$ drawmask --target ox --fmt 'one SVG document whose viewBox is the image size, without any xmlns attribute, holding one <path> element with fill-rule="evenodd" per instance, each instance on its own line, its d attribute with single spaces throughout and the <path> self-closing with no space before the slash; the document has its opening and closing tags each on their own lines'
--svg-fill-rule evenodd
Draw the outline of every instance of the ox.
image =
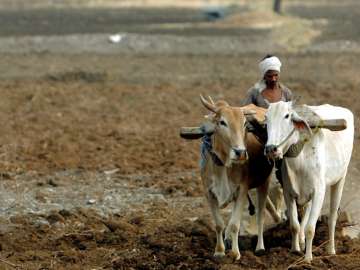
<svg viewBox="0 0 360 270">
<path fill-rule="evenodd" d="M 240 259 L 240 254 L 238 246 L 238 235 L 240 227 L 241 216 L 247 199 L 248 189 L 257 188 L 257 208 L 258 242 L 257 240 L 256 253 L 264 252 L 263 233 L 264 209 L 267 196 L 272 168 L 273 164 L 264 156 L 264 145 L 257 140 L 252 133 L 247 132 L 245 127 L 246 119 L 245 114 L 252 113 L 245 109 L 248 107 L 232 107 L 222 100 L 216 103 L 206 101 L 201 95 L 201 100 L 204 106 L 213 113 L 208 117 L 215 127 L 211 141 L 212 149 L 204 152 L 204 163 L 201 169 L 201 176 L 205 192 L 216 227 L 216 239 L 215 256 L 225 256 L 225 250 L 223 234 L 225 228 L 220 209 L 226 207 L 229 203 L 233 202 L 233 206 L 230 219 L 225 231 L 225 241 L 231 244 L 231 250 L 228 254 L 236 260 Z M 257 109 L 264 113 L 263 109 L 253 105 L 252 109 Z"/>
<path fill-rule="evenodd" d="M 329 254 L 335 254 L 334 234 L 338 210 L 353 146 L 354 128 L 353 114 L 347 109 L 329 105 L 307 106 L 323 119 L 330 119 L 341 118 L 346 120 L 347 128 L 341 131 L 332 131 L 325 129 L 310 130 L 308 123 L 300 117 L 292 107 L 292 102 L 279 102 L 270 104 L 266 116 L 268 138 L 265 149 L 267 156 L 272 159 L 283 159 L 281 171 L 282 173 L 284 193 L 292 235 L 292 252 L 300 253 L 300 246 L 303 250 L 306 244 L 305 262 L 311 263 L 312 257 L 312 243 L 315 232 L 316 223 L 321 212 L 327 186 L 330 186 L 330 193 L 329 234 L 329 241 L 328 250 Z M 288 148 L 297 145 L 303 145 L 301 151 L 297 156 L 287 157 Z M 297 205 L 307 206 L 300 225 L 298 220 Z"/>
</svg>

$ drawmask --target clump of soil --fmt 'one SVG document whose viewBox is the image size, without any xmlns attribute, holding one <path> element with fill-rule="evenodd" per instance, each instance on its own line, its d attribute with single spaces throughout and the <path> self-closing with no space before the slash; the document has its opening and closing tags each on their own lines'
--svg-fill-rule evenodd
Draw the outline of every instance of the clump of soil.
<svg viewBox="0 0 360 270">
<path fill-rule="evenodd" d="M 336 238 L 337 256 L 327 256 L 324 245 L 327 241 L 327 226 L 321 219 L 317 225 L 316 235 L 314 241 L 314 260 L 311 266 L 303 263 L 300 256 L 289 253 L 291 244 L 289 226 L 286 222 L 279 224 L 265 232 L 264 237 L 267 251 L 261 258 L 254 255 L 256 236 L 240 236 L 239 242 L 242 255 L 241 260 L 234 262 L 226 257 L 220 260 L 213 257 L 213 251 L 215 244 L 215 235 L 208 218 L 200 218 L 195 221 L 183 220 L 177 213 L 171 214 L 165 219 L 158 219 L 147 216 L 116 216 L 104 217 L 91 210 L 79 209 L 73 212 L 62 210 L 46 215 L 32 215 L 12 218 L 5 233 L 0 234 L 1 248 L 3 256 L 10 263 L 32 269 L 36 267 L 63 269 L 68 268 L 81 270 L 84 265 L 106 269 L 258 269 L 315 269 L 321 268 L 332 269 L 353 269 L 360 264 L 360 239 L 353 240 L 341 234 L 341 228 L 348 225 L 340 222 L 337 227 Z M 158 211 L 166 210 L 159 207 Z"/>
</svg>

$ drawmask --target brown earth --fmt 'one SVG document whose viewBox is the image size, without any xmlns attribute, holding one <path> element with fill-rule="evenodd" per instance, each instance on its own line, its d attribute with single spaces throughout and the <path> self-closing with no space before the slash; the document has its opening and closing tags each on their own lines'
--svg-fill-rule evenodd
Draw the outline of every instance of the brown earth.
<svg viewBox="0 0 360 270">
<path fill-rule="evenodd" d="M 290 239 L 288 227 L 283 224 L 265 234 L 267 254 L 261 258 L 254 255 L 254 237 L 242 237 L 242 259 L 235 263 L 217 261 L 213 259 L 214 235 L 208 209 L 203 199 L 198 173 L 199 141 L 184 141 L 178 137 L 179 126 L 198 124 L 206 112 L 200 104 L 198 97 L 200 93 L 211 95 L 216 99 L 223 98 L 237 105 L 256 75 L 252 73 L 239 79 L 229 68 L 228 78 L 208 76 L 216 69 L 215 62 L 224 67 L 241 64 L 245 66 L 256 60 L 258 55 L 236 58 L 226 57 L 165 57 L 128 57 L 129 67 L 121 73 L 128 81 L 115 78 L 110 74 L 93 71 L 87 56 L 75 56 L 77 63 L 81 63 L 87 71 L 56 73 L 37 79 L 9 79 L 0 83 L 2 93 L 0 119 L 4 124 L 0 140 L 2 183 L 9 189 L 23 185 L 39 190 L 33 199 L 50 210 L 33 214 L 9 208 L 3 216 L 3 231 L 0 236 L 2 259 L 28 269 L 164 269 L 285 269 L 300 258 L 289 253 Z M 67 209 L 52 210 L 46 206 L 48 199 L 45 188 L 50 186 L 56 191 L 63 187 L 69 189 L 83 185 L 95 185 L 98 180 L 105 177 L 103 173 L 116 169 L 113 174 L 117 182 L 131 184 L 136 189 L 156 190 L 159 199 L 150 200 L 146 206 L 131 202 L 107 215 L 101 215 L 96 210 L 102 199 L 101 193 L 94 206 L 85 203 L 81 206 Z M 353 93 L 357 90 L 355 82 L 338 80 L 353 70 L 341 70 L 337 75 L 325 81 L 315 81 L 310 75 L 307 80 L 295 74 L 288 84 L 308 103 L 329 102 L 349 107 L 358 114 L 360 105 L 354 101 Z M 328 257 L 322 247 L 316 249 L 313 266 L 298 266 L 292 268 L 310 268 L 353 269 L 359 266 L 360 242 L 337 234 L 337 256 Z M 175 79 L 166 83 L 144 75 L 131 82 L 133 76 L 132 67 L 138 66 L 138 74 L 144 74 L 160 63 L 167 74 L 174 74 Z M 295 62 L 299 69 L 309 66 L 310 57 L 284 56 L 289 63 Z M 314 246 L 322 245 L 327 240 L 325 227 L 320 222 Z M 175 78 L 199 69 L 201 79 L 180 80 Z M 356 135 L 353 165 L 359 168 L 358 135 Z M 106 65 L 113 64 L 125 58 L 114 56 L 106 59 Z M 89 172 L 99 173 L 99 179 L 85 181 Z M 342 66 L 353 62 L 353 55 L 343 56 Z M 326 62 L 330 58 L 326 55 L 317 55 L 318 62 Z M 69 172 L 64 176 L 55 176 L 58 171 Z M 56 60 L 58 55 L 46 59 Z M 172 65 L 181 62 L 181 67 Z M 351 173 L 350 179 L 357 177 Z M 14 56 L 13 61 L 20 61 Z"/>
<path fill-rule="evenodd" d="M 290 254 L 290 233 L 286 222 L 268 229 L 265 234 L 266 254 L 260 257 L 254 255 L 255 236 L 242 234 L 240 238 L 241 260 L 233 263 L 227 259 L 220 261 L 213 258 L 215 234 L 207 205 L 203 197 L 198 168 L 199 156 L 199 141 L 183 141 L 178 135 L 179 127 L 199 124 L 206 113 L 198 98 L 200 93 L 238 105 L 247 90 L 258 78 L 256 64 L 263 54 L 165 54 L 141 54 L 53 53 L 49 50 L 41 53 L 2 53 L 0 65 L 1 77 L 0 121 L 2 125 L 0 141 L 0 269 L 127 269 L 358 269 L 360 265 L 360 239 L 342 235 L 342 230 L 351 228 L 359 219 L 339 221 L 336 239 L 337 256 L 326 256 L 327 228 L 322 219 L 318 223 L 314 245 L 314 260 L 312 265 L 304 265 L 298 255 Z M 301 99 L 301 103 L 314 104 L 329 103 L 350 108 L 354 112 L 356 130 L 353 157 L 344 193 L 342 209 L 347 211 L 349 206 L 356 199 L 357 181 L 360 168 L 359 129 L 359 54 L 315 52 L 306 54 L 280 53 L 284 66 L 282 79 Z M 63 25 L 58 31 L 68 31 Z M 79 23 L 79 30 L 85 26 Z"/>
</svg>

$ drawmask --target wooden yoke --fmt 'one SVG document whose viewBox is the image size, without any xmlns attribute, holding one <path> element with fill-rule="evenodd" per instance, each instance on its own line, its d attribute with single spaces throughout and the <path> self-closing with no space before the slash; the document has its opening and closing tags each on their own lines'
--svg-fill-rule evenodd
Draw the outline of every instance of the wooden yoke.
<svg viewBox="0 0 360 270">
<path fill-rule="evenodd" d="M 309 124 L 310 128 L 314 129 L 319 128 L 324 128 L 328 129 L 332 131 L 340 131 L 346 129 L 347 124 L 345 119 L 322 119 L 307 106 L 305 105 L 299 105 L 293 109 Z M 260 130 L 261 133 L 265 126 L 265 117 L 266 109 L 250 104 L 245 106 L 241 107 L 248 111 L 254 111 L 254 114 L 245 114 L 247 120 L 252 126 L 256 130 Z M 211 123 L 206 122 L 200 127 L 180 127 L 180 137 L 190 140 L 202 138 L 206 134 L 212 135 L 214 127 Z M 249 131 L 251 132 L 255 131 L 250 129 Z M 263 135 L 266 136 L 266 134 Z"/>
</svg>

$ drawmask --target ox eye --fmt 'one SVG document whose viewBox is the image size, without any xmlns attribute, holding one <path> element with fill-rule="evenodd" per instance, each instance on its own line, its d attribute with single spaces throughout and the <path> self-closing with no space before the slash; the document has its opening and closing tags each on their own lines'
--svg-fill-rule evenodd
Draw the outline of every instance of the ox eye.
<svg viewBox="0 0 360 270">
<path fill-rule="evenodd" d="M 225 127 L 227 126 L 226 122 L 223 120 L 221 120 L 220 122 L 220 126 L 221 125 Z"/>
<path fill-rule="evenodd" d="M 285 117 L 285 119 L 288 119 L 289 118 L 289 114 L 286 114 Z"/>
</svg>

